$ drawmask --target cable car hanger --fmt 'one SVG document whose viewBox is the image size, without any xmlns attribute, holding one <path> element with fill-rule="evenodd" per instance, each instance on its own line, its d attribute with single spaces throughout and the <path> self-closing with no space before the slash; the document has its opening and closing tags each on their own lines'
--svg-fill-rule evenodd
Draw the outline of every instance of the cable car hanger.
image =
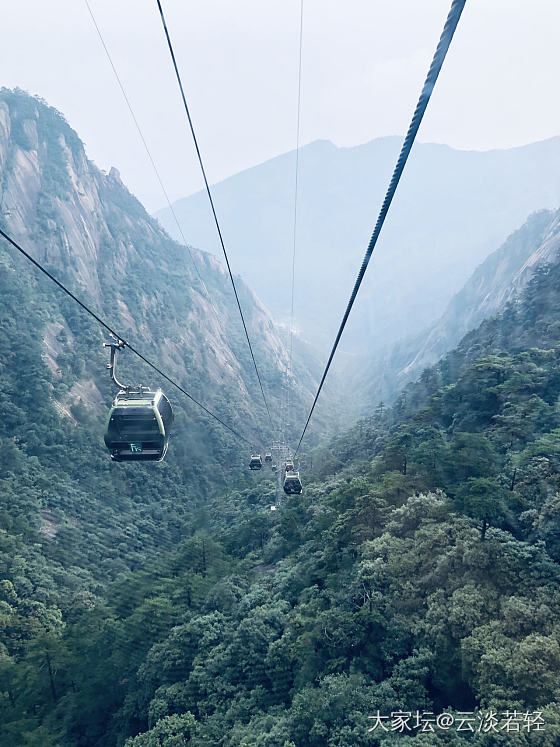
<svg viewBox="0 0 560 747">
<path fill-rule="evenodd" d="M 126 343 L 118 338 L 115 337 L 115 342 L 103 343 L 103 347 L 111 347 L 110 357 L 110 361 L 107 365 L 107 368 L 110 372 L 111 379 L 121 391 L 128 393 L 132 392 L 135 388 L 129 385 L 125 385 L 118 381 L 116 377 L 116 371 L 117 351 L 126 347 Z M 149 387 L 143 387 L 141 384 L 137 389 L 141 392 L 144 390 L 148 391 Z"/>
</svg>

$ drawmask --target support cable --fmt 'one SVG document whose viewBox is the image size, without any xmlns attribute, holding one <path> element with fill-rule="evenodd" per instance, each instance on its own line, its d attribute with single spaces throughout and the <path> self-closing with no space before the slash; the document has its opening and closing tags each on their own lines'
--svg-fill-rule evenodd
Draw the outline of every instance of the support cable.
<svg viewBox="0 0 560 747">
<path fill-rule="evenodd" d="M 453 0 L 451 7 L 430 67 L 417 105 L 404 141 L 368 246 L 344 315 L 337 334 L 311 408 L 295 453 L 297 454 L 306 432 L 338 345 L 364 276 L 392 201 L 429 101 L 466 2 L 466 0 Z"/>
<path fill-rule="evenodd" d="M 37 268 L 53 282 L 67 295 L 73 300 L 86 312 L 96 320 L 100 325 L 157 373 L 180 391 L 207 414 L 219 423 L 239 439 L 248 444 L 252 443 L 251 442 L 198 401 L 173 379 L 162 371 L 159 367 L 141 353 L 130 343 L 125 340 L 91 309 L 76 296 L 62 283 L 18 244 L 16 241 L 0 228 L 0 235 Z"/>
<path fill-rule="evenodd" d="M 182 227 L 172 204 L 162 179 L 130 101 L 112 58 L 88 0 L 84 0 L 86 6 L 94 25 L 109 63 L 122 94 L 147 155 L 153 169 L 179 233 L 187 250 L 201 285 L 218 321 L 219 326 L 220 324 L 219 315 L 199 270 L 190 247 L 183 232 Z"/>
<path fill-rule="evenodd" d="M 292 274 L 291 281 L 291 305 L 289 339 L 289 361 L 288 370 L 286 376 L 286 415 L 284 419 L 286 421 L 290 411 L 290 385 L 293 363 L 293 341 L 294 307 L 295 270 L 297 239 L 297 219 L 298 197 L 299 157 L 300 131 L 301 103 L 302 61 L 303 24 L 304 4 L 304 0 L 300 0 L 299 52 L 298 79 L 297 106 L 296 145 L 295 154 L 294 195 L 293 226 Z"/>
<path fill-rule="evenodd" d="M 148 145 L 133 108 L 117 70 L 88 0 L 84 0 L 86 6 L 95 28 L 109 63 L 143 145 L 154 172 L 184 245 L 187 250 L 203 291 L 213 311 L 219 327 L 221 327 L 220 317 L 212 298 L 202 277 L 190 246 L 186 239 L 182 227 L 169 196 Z"/>
<path fill-rule="evenodd" d="M 263 399 L 270 423 L 272 429 L 274 429 L 270 412 L 258 368 L 256 362 L 239 298 L 229 261 L 209 184 L 195 132 L 187 102 L 173 47 L 168 30 L 160 0 L 156 0 L 170 54 L 180 91 L 188 122 L 194 143 L 205 186 L 226 264 L 242 323 Z"/>
</svg>

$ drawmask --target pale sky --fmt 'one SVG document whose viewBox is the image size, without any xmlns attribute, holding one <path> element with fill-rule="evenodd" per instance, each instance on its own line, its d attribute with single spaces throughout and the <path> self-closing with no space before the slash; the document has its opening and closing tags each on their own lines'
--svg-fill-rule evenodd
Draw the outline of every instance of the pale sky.
<svg viewBox="0 0 560 747">
<path fill-rule="evenodd" d="M 299 21 L 300 0 L 162 0 L 210 182 L 214 182 L 295 147 Z M 301 144 L 325 138 L 340 146 L 357 145 L 379 136 L 405 133 L 451 2 L 439 0 L 304 0 L 304 13 Z M 558 91 L 560 6 L 557 0 L 467 0 L 466 7 L 419 134 L 419 139 L 471 150 L 520 145 L 560 134 L 560 99 Z M 88 155 L 101 169 L 117 166 L 126 185 L 153 211 L 166 203 L 148 161 L 83 0 L 20 0 L 4 5 L 1 16 L 0 86 L 21 87 L 60 109 L 85 142 Z M 163 34 L 155 0 L 89 0 L 172 201 L 203 186 Z"/>
</svg>

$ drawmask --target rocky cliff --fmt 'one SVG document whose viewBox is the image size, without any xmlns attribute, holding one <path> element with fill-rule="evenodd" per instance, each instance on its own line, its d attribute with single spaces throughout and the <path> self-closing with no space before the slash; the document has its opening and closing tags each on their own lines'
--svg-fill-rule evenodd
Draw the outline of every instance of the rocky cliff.
<svg viewBox="0 0 560 747">
<path fill-rule="evenodd" d="M 543 210 L 531 216 L 525 224 L 511 235 L 501 247 L 479 266 L 465 285 L 451 300 L 445 312 L 423 340 L 417 353 L 399 372 L 399 376 L 408 378 L 418 376 L 424 368 L 433 364 L 450 349 L 469 331 L 477 327 L 482 321 L 503 308 L 507 302 L 518 296 L 526 286 L 537 265 L 557 261 L 560 248 L 560 212 Z"/>
<path fill-rule="evenodd" d="M 252 440 L 267 423 L 263 403 L 226 272 L 218 260 L 210 254 L 175 243 L 126 188 L 114 167 L 106 174 L 87 159 L 83 144 L 59 112 L 24 92 L 1 89 L 0 100 L 0 219 L 5 230 L 98 312 L 120 334 L 147 355 L 155 357 L 160 366 L 196 397 Z M 55 287 L 48 285 L 4 243 L 1 249 L 2 261 L 10 270 L 28 274 L 40 299 L 48 299 L 49 309 L 42 314 L 43 355 L 55 378 L 69 381 L 62 399 L 56 401 L 61 415 L 68 415 L 77 404 L 95 412 L 110 395 L 104 366 L 103 335 L 95 326 L 93 345 L 86 346 L 79 340 L 67 315 L 81 314 L 76 306 L 71 311 Z M 281 412 L 283 374 L 289 366 L 285 340 L 260 302 L 240 279 L 236 280 L 268 399 L 276 424 Z M 292 402 L 310 399 L 315 377 L 297 352 L 292 383 Z M 123 359 L 122 376 L 158 384 L 149 372 L 138 367 L 138 361 L 130 355 Z M 183 396 L 166 388 L 176 402 Z M 183 399 L 188 413 L 193 407 Z"/>
<path fill-rule="evenodd" d="M 538 266 L 558 262 L 560 251 L 560 211 L 541 210 L 535 213 L 478 267 L 460 291 L 454 295 L 440 319 L 422 333 L 398 343 L 371 359 L 367 381 L 361 374 L 357 386 L 369 389 L 369 404 L 385 399 L 391 400 L 406 384 L 419 378 L 424 370 L 432 366 L 461 340 L 469 332 L 475 329 L 486 319 L 502 311 L 508 303 L 517 299 L 526 287 Z"/>
</svg>

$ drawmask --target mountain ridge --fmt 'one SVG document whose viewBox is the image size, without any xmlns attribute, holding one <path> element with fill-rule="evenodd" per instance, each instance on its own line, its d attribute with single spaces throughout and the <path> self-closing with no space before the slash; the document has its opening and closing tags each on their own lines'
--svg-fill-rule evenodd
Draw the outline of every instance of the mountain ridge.
<svg viewBox="0 0 560 747">
<path fill-rule="evenodd" d="M 482 151 L 460 150 L 441 144 L 416 143 L 344 338 L 343 350 L 357 353 L 364 344 L 380 349 L 398 340 L 421 332 L 440 317 L 454 292 L 458 292 L 479 263 L 535 210 L 557 207 L 560 203 L 560 189 L 555 175 L 560 167 L 560 136 L 510 149 Z M 400 137 L 390 136 L 356 146 L 339 148 L 328 141 L 316 141 L 300 148 L 300 160 L 295 299 L 296 321 L 303 337 L 325 352 L 332 341 L 355 278 L 400 147 Z M 225 240 L 238 272 L 250 283 L 278 321 L 286 321 L 292 244 L 295 153 L 289 152 L 212 185 L 214 197 Z M 175 202 L 175 213 L 197 242 L 216 253 L 215 227 L 211 223 L 206 196 L 200 192 Z M 173 236 L 176 231 L 167 210 L 156 214 Z M 328 304 L 321 290 L 329 287 Z M 268 269 L 262 272 L 263 259 Z"/>
<path fill-rule="evenodd" d="M 428 336 L 422 348 L 413 360 L 400 374 L 408 375 L 412 370 L 417 371 L 429 361 L 433 362 L 451 347 L 452 343 L 477 326 L 485 318 L 496 312 L 525 288 L 537 264 L 544 262 L 552 262 L 557 258 L 560 247 L 560 212 L 542 211 L 529 217 L 525 224 L 511 235 L 502 246 L 487 258 L 476 270 L 460 292 L 453 297 L 445 314 Z M 430 359 L 421 357 L 433 344 L 433 337 L 440 336 L 444 327 L 447 334 L 446 349 L 431 350 Z M 456 320 L 466 311 L 457 330 L 452 325 L 452 316 Z M 529 245 L 537 247 L 526 251 Z"/>
<path fill-rule="evenodd" d="M 356 374 L 355 385 L 361 390 L 367 390 L 366 401 L 371 407 L 381 400 L 392 401 L 407 383 L 420 377 L 424 370 L 434 365 L 460 342 L 462 338 L 480 325 L 484 320 L 502 312 L 509 303 L 520 297 L 539 265 L 558 262 L 560 250 L 560 211 L 541 210 L 533 214 L 492 253 L 479 265 L 460 291 L 454 295 L 440 319 L 430 327 L 414 337 L 396 344 L 371 359 L 368 368 L 369 383 L 363 374 Z"/>
<path fill-rule="evenodd" d="M 171 374 L 199 400 L 208 403 L 230 397 L 241 406 L 235 420 L 255 426 L 266 421 L 263 406 L 227 275 L 223 265 L 211 254 L 191 247 L 187 249 L 171 240 L 124 185 L 115 167 L 106 174 L 89 161 L 79 138 L 60 114 L 37 98 L 3 89 L 0 95 L 0 164 L 3 176 L 0 193 L 3 227 L 33 255 L 105 316 L 124 338 L 157 353 Z M 263 305 L 240 279 L 237 287 L 271 401 L 280 410 L 281 378 L 288 370 L 288 355 L 282 332 L 275 326 Z M 309 373 L 305 361 L 313 359 L 297 339 L 295 345 L 295 375 L 290 376 L 294 403 L 311 396 L 317 372 Z M 88 407 L 107 397 L 105 385 L 100 392 L 100 374 L 94 374 L 86 385 L 90 395 L 81 398 Z M 71 354 L 66 343 L 53 344 L 53 334 L 47 330 L 50 347 L 45 353 L 55 374 L 60 368 L 54 357 Z M 92 357 L 101 372 L 104 368 L 101 347 Z M 68 335 L 68 327 L 60 317 L 49 322 L 56 325 Z M 66 412 L 76 403 L 69 400 L 60 403 Z M 134 278 L 144 285 L 144 298 L 134 284 Z M 200 283 L 203 276 L 207 291 Z"/>
</svg>

